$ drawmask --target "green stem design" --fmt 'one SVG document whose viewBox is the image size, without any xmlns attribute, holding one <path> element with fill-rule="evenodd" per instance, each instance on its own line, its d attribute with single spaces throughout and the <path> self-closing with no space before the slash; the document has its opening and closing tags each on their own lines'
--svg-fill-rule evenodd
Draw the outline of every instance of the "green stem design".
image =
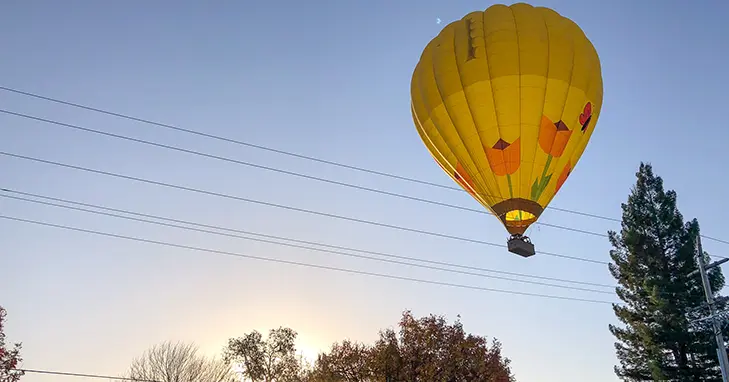
<svg viewBox="0 0 729 382">
<path fill-rule="evenodd" d="M 551 163 L 553 156 L 549 154 L 542 173 L 540 178 L 536 179 L 532 186 L 531 193 L 531 199 L 536 202 L 546 188 L 550 181 L 553 174 L 546 175 Z"/>
<path fill-rule="evenodd" d="M 548 155 L 548 158 L 546 162 L 542 173 L 541 176 L 542 179 L 545 178 L 547 172 L 550 166 L 551 162 L 553 158 L 552 155 Z"/>
<path fill-rule="evenodd" d="M 513 190 L 512 183 L 511 179 L 510 174 L 507 174 L 508 187 L 509 187 L 510 198 L 513 198 Z"/>
</svg>

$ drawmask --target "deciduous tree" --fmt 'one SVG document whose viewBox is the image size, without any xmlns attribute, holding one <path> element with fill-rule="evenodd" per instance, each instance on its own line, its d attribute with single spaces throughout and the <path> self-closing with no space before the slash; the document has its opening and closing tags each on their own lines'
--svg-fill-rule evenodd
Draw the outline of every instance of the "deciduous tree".
<svg viewBox="0 0 729 382">
<path fill-rule="evenodd" d="M 308 382 L 324 382 L 331 381 L 354 382 L 368 381 L 372 379 L 375 371 L 371 368 L 374 363 L 372 359 L 373 353 L 372 348 L 364 344 L 348 340 L 344 340 L 340 343 L 334 343 L 328 353 L 320 353 L 315 363 L 315 367 L 308 376 Z"/>
<path fill-rule="evenodd" d="M 165 382 L 235 382 L 235 375 L 227 364 L 220 360 L 210 359 L 198 354 L 198 347 L 192 344 L 164 342 L 149 349 L 140 357 L 133 361 L 128 373 L 128 378 L 139 380 Z"/>
<path fill-rule="evenodd" d="M 243 377 L 253 382 L 293 382 L 300 381 L 305 377 L 301 358 L 296 356 L 295 340 L 297 335 L 295 331 L 289 328 L 280 327 L 270 330 L 268 339 L 264 340 L 259 332 L 255 330 L 241 337 L 229 339 L 228 344 L 224 351 L 224 357 L 227 362 L 237 364 L 240 368 Z"/>
<path fill-rule="evenodd" d="M 405 311 L 399 323 L 399 334 L 391 329 L 381 330 L 379 338 L 372 347 L 343 341 L 341 345 L 335 344 L 329 354 L 320 355 L 314 367 L 313 375 L 319 377 L 318 381 L 368 382 L 373 381 L 389 381 L 427 382 L 434 381 L 459 382 L 511 382 L 515 380 L 509 368 L 510 360 L 501 356 L 501 343 L 495 340 L 489 343 L 485 337 L 466 333 L 459 320 L 449 325 L 442 316 L 431 315 L 418 319 L 412 316 L 411 312 Z"/>
<path fill-rule="evenodd" d="M 20 351 L 22 344 L 16 342 L 12 348 L 8 348 L 5 342 L 4 324 L 7 313 L 5 309 L 0 305 L 0 382 L 17 382 L 24 373 L 25 372 L 15 369 L 22 360 L 20 355 Z"/>
</svg>

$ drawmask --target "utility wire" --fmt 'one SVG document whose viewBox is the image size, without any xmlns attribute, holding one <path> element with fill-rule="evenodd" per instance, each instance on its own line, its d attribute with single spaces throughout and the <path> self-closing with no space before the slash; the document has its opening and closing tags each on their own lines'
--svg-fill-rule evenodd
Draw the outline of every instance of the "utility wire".
<svg viewBox="0 0 729 382">
<path fill-rule="evenodd" d="M 465 192 L 462 188 L 417 179 L 346 164 L 282 150 L 270 147 L 212 134 L 154 121 L 146 119 L 80 104 L 8 87 L 0 86 L 0 90 L 2 90 L 34 98 L 74 107 L 151 125 L 226 142 L 258 149 L 307 160 L 367 173 L 411 182 L 436 187 Z M 611 221 L 620 222 L 619 219 L 573 210 L 560 208 L 553 206 L 547 206 L 548 209 Z"/>
<path fill-rule="evenodd" d="M 218 226 L 209 225 L 188 221 L 168 218 L 157 215 L 144 214 L 132 211 L 73 201 L 18 191 L 13 191 L 6 189 L 0 189 L 2 191 L 35 197 L 43 199 L 59 201 L 65 203 L 85 206 L 104 210 L 117 212 L 192 225 L 206 227 L 225 231 L 236 232 L 288 241 L 297 242 L 332 248 L 339 248 L 355 252 L 369 253 L 386 257 L 410 260 L 459 268 L 476 270 L 486 272 L 505 274 L 523 277 L 577 284 L 611 288 L 618 288 L 614 285 L 611 285 L 548 277 L 467 266 L 451 263 L 434 261 L 417 258 L 331 245 L 315 242 L 305 241 L 284 237 L 257 233 Z M 574 287 L 495 276 L 491 276 L 478 273 L 459 271 L 450 269 L 382 259 L 313 247 L 298 245 L 236 235 L 166 223 L 92 210 L 76 207 L 7 195 L 0 195 L 2 197 L 101 215 L 158 225 L 242 239 L 262 242 L 291 247 L 371 260 L 412 266 L 443 271 L 531 284 L 547 286 L 580 291 L 608 294 L 613 292 L 602 291 L 585 288 Z"/>
<path fill-rule="evenodd" d="M 574 297 L 533 293 L 502 289 L 490 288 L 444 282 L 380 273 L 308 263 L 250 255 L 239 253 L 185 245 L 149 239 L 133 236 L 128 236 L 106 232 L 75 227 L 71 226 L 26 219 L 5 215 L 0 215 L 0 219 L 4 219 L 14 221 L 50 227 L 102 236 L 124 239 L 130 241 L 140 242 L 201 252 L 213 253 L 223 255 L 292 265 L 329 270 L 353 274 L 358 274 L 437 285 L 454 287 L 507 294 L 564 300 L 585 302 L 601 304 L 614 304 L 617 302 L 602 300 L 586 299 Z"/>
<path fill-rule="evenodd" d="M 351 165 L 286 151 L 252 143 L 225 137 L 184 128 L 181 127 L 136 117 L 126 114 L 117 113 L 111 111 L 49 97 L 12 88 L 0 86 L 0 90 L 6 91 L 52 102 L 96 112 L 121 118 L 178 131 L 226 142 L 258 149 L 316 162 L 382 176 L 398 179 L 430 186 L 459 191 L 463 191 L 461 188 L 402 176 Z"/>
<path fill-rule="evenodd" d="M 101 135 L 156 147 L 223 161 L 265 170 L 322 182 L 361 190 L 410 200 L 430 204 L 482 214 L 492 215 L 497 216 L 489 211 L 482 209 L 478 209 L 451 204 L 394 192 L 387 191 L 319 177 L 269 166 L 262 165 L 207 153 L 203 152 L 136 138 L 66 123 L 2 109 L 0 109 L 0 113 L 6 114 L 81 131 Z M 601 237 L 609 237 L 606 234 L 538 221 L 533 224 Z"/>
<path fill-rule="evenodd" d="M 484 245 L 505 248 L 506 245 L 474 239 L 445 234 L 368 220 L 312 210 L 253 199 L 195 188 L 168 183 L 105 171 L 48 160 L 0 151 L 0 155 L 72 169 L 124 179 L 192 192 L 234 200 L 257 204 L 316 215 L 365 224 L 438 237 Z M 539 251 L 540 254 L 550 256 L 598 264 L 607 265 L 609 262 L 573 256 L 556 253 Z"/>
<path fill-rule="evenodd" d="M 0 197 L 57 207 L 123 219 L 198 232 L 266 243 L 322 252 L 342 256 L 346 256 L 370 260 L 416 267 L 434 270 L 502 280 L 528 284 L 537 285 L 589 292 L 613 295 L 613 292 L 586 288 L 575 287 L 535 281 L 523 280 L 500 276 L 496 276 L 473 272 L 407 262 L 406 261 L 383 259 L 370 256 L 354 254 L 340 251 L 330 250 L 308 246 L 279 242 L 265 239 L 248 237 L 238 234 L 220 232 L 207 229 L 188 227 L 183 225 L 167 223 L 150 220 L 106 212 L 92 210 L 79 207 L 68 206 L 56 203 L 42 201 L 25 198 L 6 195 L 0 195 Z M 417 261 L 424 260 L 410 257 L 388 255 L 391 257 L 404 258 Z M 490 269 L 486 269 L 485 272 L 501 272 Z M 153 217 L 162 220 L 167 220 L 165 217 Z M 568 280 L 559 280 L 565 282 L 572 282 Z M 101 210 L 107 208 L 100 206 Z M 194 222 L 189 224 L 198 225 Z"/>
<path fill-rule="evenodd" d="M 78 373 L 55 371 L 48 370 L 26 369 L 13 369 L 27 373 L 43 374 L 63 376 L 80 377 L 102 379 L 110 379 L 123 381 L 146 382 L 160 382 L 160 381 L 144 379 L 137 379 L 126 377 L 118 377 L 103 375 L 94 374 Z"/>
<path fill-rule="evenodd" d="M 93 107 L 27 92 L 7 87 L 0 86 L 0 90 L 6 91 L 52 102 L 96 112 L 138 122 L 205 137 L 271 152 L 335 166 L 363 172 L 407 181 L 426 185 L 436 187 L 458 191 L 463 191 L 462 189 L 452 186 L 411 178 L 398 175 L 346 164 L 282 150 L 234 139 L 211 134 L 145 119 Z"/>
<path fill-rule="evenodd" d="M 316 162 L 372 174 L 411 182 L 430 186 L 465 192 L 462 188 L 422 180 L 365 168 L 296 153 L 226 137 L 216 135 L 137 117 L 130 115 L 72 102 L 4 86 L 0 86 L 1 90 L 60 104 L 121 118 L 146 124 L 204 137 L 235 144 Z M 622 222 L 616 218 L 548 205 L 547 209 L 615 222 Z M 703 235 L 702 238 L 729 245 L 729 241 Z"/>
<path fill-rule="evenodd" d="M 423 259 L 405 256 L 394 255 L 390 253 L 360 249 L 351 247 L 327 244 L 319 242 L 295 239 L 288 237 L 279 236 L 213 225 L 199 223 L 190 221 L 137 212 L 129 210 L 113 208 L 94 204 L 86 203 L 21 191 L 2 188 L 0 190 L 5 192 L 80 206 L 89 207 L 107 211 L 115 212 L 149 218 L 213 229 L 224 231 L 292 242 L 354 252 L 369 254 L 373 255 L 414 261 L 463 269 L 503 274 L 522 277 L 592 286 L 611 288 L 615 288 L 615 285 L 587 282 L 527 274 L 515 272 L 500 271 L 491 269 Z"/>
</svg>

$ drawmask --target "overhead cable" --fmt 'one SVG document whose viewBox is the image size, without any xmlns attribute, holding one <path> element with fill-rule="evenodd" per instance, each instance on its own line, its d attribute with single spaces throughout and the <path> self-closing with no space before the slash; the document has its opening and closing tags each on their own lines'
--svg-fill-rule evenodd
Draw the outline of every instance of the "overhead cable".
<svg viewBox="0 0 729 382">
<path fill-rule="evenodd" d="M 132 241 L 190 250 L 192 251 L 212 253 L 229 256 L 307 267 L 354 274 L 364 275 L 422 283 L 468 289 L 515 295 L 519 295 L 552 299 L 585 302 L 599 304 L 617 304 L 617 302 L 604 300 L 587 299 L 574 297 L 542 294 L 503 289 L 491 288 L 414 278 L 396 275 L 380 273 L 316 264 L 250 255 L 241 253 L 184 245 L 174 243 L 112 233 L 89 229 L 22 218 L 6 215 L 0 215 L 0 219 L 26 223 L 72 231 L 80 232 Z"/>
<path fill-rule="evenodd" d="M 524 280 L 467 271 L 414 263 L 398 260 L 384 259 L 371 256 L 354 254 L 346 252 L 288 243 L 265 239 L 245 236 L 239 234 L 220 232 L 208 229 L 190 227 L 178 224 L 167 223 L 108 212 L 99 211 L 38 200 L 7 195 L 0 195 L 0 197 L 84 212 L 129 220 L 197 232 L 260 242 L 327 253 L 336 255 L 410 266 L 434 270 L 502 280 L 537 285 L 605 294 L 614 294 L 610 291 L 599 290 L 534 281 Z M 401 256 L 388 255 L 388 257 L 404 258 L 413 261 L 423 261 L 423 259 Z M 490 269 L 481 269 L 485 272 L 502 273 L 501 271 Z M 576 283 L 571 280 L 557 279 L 558 282 Z M 159 216 L 153 216 L 153 219 L 170 220 Z M 461 267 L 453 264 L 444 263 L 452 267 Z M 109 210 L 105 207 L 99 206 L 94 208 Z M 196 223 L 190 222 L 186 224 L 199 225 Z M 291 240 L 286 237 L 282 240 Z M 615 288 L 615 286 L 608 286 L 604 286 Z M 528 275 L 522 277 L 532 277 Z"/>
<path fill-rule="evenodd" d="M 77 103 L 5 86 L 0 86 L 0 90 L 77 108 L 95 112 L 133 121 L 177 131 L 226 142 L 302 159 L 362 172 L 411 182 L 429 186 L 465 192 L 462 188 L 418 179 L 385 172 L 316 157 L 292 152 L 241 140 L 208 133 L 138 117 L 127 114 L 94 107 Z M 599 219 L 616 222 L 621 222 L 622 219 L 553 206 L 546 206 L 547 209 Z M 724 240 L 702 234 L 702 238 L 729 245 L 729 240 Z M 596 234 L 589 230 L 586 234 Z M 596 233 L 603 237 L 604 234 Z"/>
<path fill-rule="evenodd" d="M 77 130 L 129 141 L 170 150 L 223 161 L 265 170 L 322 182 L 356 189 L 425 203 L 482 214 L 493 215 L 493 213 L 484 209 L 476 209 L 414 196 L 338 181 L 264 165 L 257 164 L 236 159 L 160 143 L 99 130 L 16 112 L 0 109 L 0 113 L 6 114 Z M 601 237 L 608 237 L 606 234 L 538 221 L 533 224 Z"/>
<path fill-rule="evenodd" d="M 48 370 L 30 369 L 20 369 L 16 368 L 15 370 L 21 371 L 27 373 L 43 374 L 52 375 L 62 376 L 79 377 L 88 378 L 105 379 L 109 379 L 121 381 L 146 382 L 161 382 L 161 381 L 146 379 L 139 379 L 128 377 L 119 377 L 104 375 L 84 373 L 63 372 L 59 371 Z"/>
<path fill-rule="evenodd" d="M 273 207 L 354 222 L 415 233 L 483 245 L 506 248 L 505 245 L 491 242 L 435 232 L 357 218 L 285 205 L 228 194 L 211 191 L 132 176 L 63 163 L 55 161 L 0 151 L 0 155 L 41 163 L 97 174 L 170 188 L 218 197 Z M 609 262 L 551 252 L 540 251 L 539 254 L 578 261 L 607 265 Z"/>
</svg>

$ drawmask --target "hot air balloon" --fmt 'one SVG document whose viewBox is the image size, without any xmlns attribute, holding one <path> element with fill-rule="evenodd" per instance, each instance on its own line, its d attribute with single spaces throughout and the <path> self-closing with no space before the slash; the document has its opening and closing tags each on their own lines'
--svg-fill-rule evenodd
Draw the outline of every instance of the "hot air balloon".
<svg viewBox="0 0 729 382">
<path fill-rule="evenodd" d="M 594 47 L 578 25 L 551 9 L 519 3 L 510 6 L 494 5 L 483 11 L 477 11 L 447 25 L 427 44 L 413 72 L 411 84 L 411 110 L 416 129 L 430 154 L 446 173 L 485 208 L 499 218 L 510 235 L 507 246 L 510 251 L 526 258 L 535 254 L 534 246 L 524 232 L 537 220 L 572 172 L 589 142 L 600 113 L 603 97 L 603 86 L 599 57 Z"/>
</svg>

